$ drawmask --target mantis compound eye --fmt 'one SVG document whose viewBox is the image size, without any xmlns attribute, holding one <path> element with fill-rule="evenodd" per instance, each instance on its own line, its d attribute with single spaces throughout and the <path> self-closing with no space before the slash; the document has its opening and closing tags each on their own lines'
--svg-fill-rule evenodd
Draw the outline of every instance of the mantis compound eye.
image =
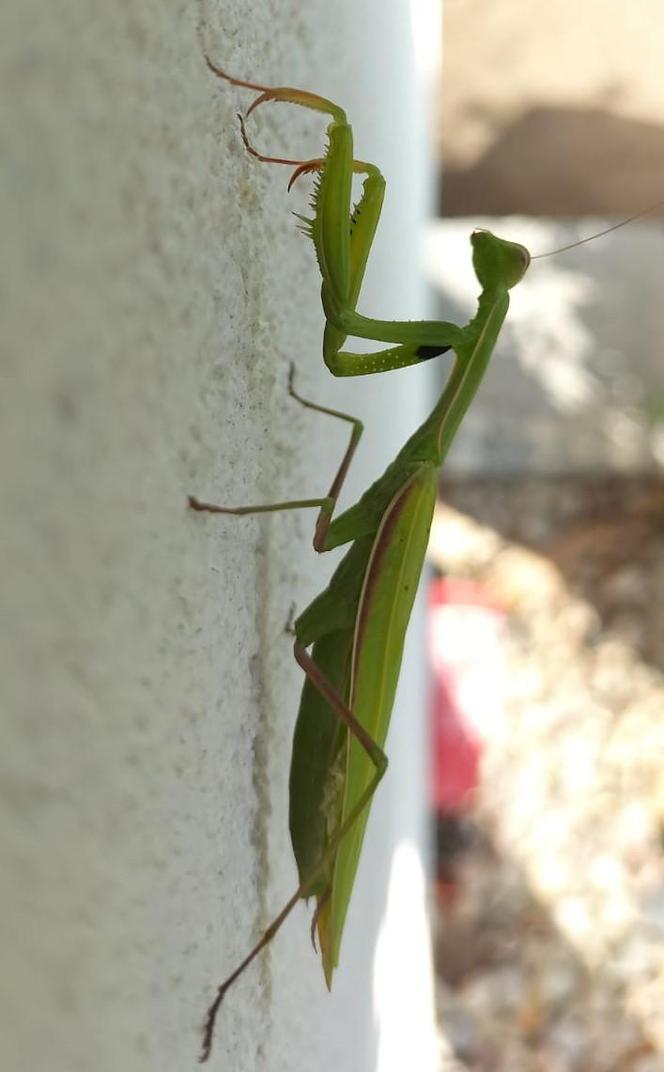
<svg viewBox="0 0 664 1072">
<path fill-rule="evenodd" d="M 522 261 L 523 269 L 524 273 L 528 268 L 531 261 L 531 255 L 527 248 L 519 244 L 515 244 Z"/>
</svg>

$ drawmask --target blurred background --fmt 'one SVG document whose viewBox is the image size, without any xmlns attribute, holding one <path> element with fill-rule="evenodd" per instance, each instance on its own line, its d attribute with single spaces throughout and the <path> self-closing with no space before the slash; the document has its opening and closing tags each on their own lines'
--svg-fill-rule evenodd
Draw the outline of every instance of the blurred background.
<svg viewBox="0 0 664 1072">
<path fill-rule="evenodd" d="M 465 324 L 477 306 L 468 235 L 480 225 L 543 254 L 601 230 L 663 197 L 662 0 L 362 0 L 198 0 L 123 0 L 116 4 L 10 0 L 0 21 L 1 388 L 0 393 L 0 799 L 0 1069 L 4 1072 L 180 1072 L 198 1067 L 201 1022 L 219 976 L 237 962 L 296 886 L 287 818 L 292 731 L 301 683 L 285 627 L 293 601 L 303 610 L 334 567 L 310 552 L 311 518 L 294 514 L 215 524 L 186 510 L 187 494 L 235 504 L 316 495 L 344 449 L 347 435 L 287 400 L 288 364 L 295 359 L 302 393 L 367 422 L 341 506 L 350 506 L 397 452 L 441 388 L 449 361 L 390 375 L 335 381 L 320 359 L 323 318 L 313 250 L 294 226 L 291 210 L 307 211 L 308 184 L 286 193 L 286 174 L 246 157 L 236 119 L 251 95 L 211 78 L 201 47 L 237 74 L 312 88 L 349 108 L 359 154 L 383 168 L 388 192 L 362 295 L 362 311 L 381 318 L 438 316 Z M 661 211 L 532 267 L 518 288 L 491 367 L 445 467 L 430 549 L 433 579 L 415 608 L 389 742 L 390 771 L 374 803 L 333 993 L 325 989 L 303 905 L 228 1000 L 211 1067 L 238 1072 L 661 1072 L 664 1068 L 664 719 L 664 487 L 664 405 Z M 321 118 L 298 109 L 263 109 L 250 119 L 257 146 L 307 156 L 321 143 Z M 428 200 L 432 207 L 424 238 L 429 312 L 417 256 Z M 429 918 L 433 929 L 438 1027 L 434 1028 Z"/>
<path fill-rule="evenodd" d="M 661 295 L 664 242 L 660 207 L 647 217 L 596 241 L 534 264 L 518 289 L 491 370 L 445 468 L 429 555 L 437 573 L 429 592 L 433 828 L 435 832 L 434 937 L 442 1069 L 449 1072 L 654 1072 L 664 1068 L 664 685 L 664 324 Z M 664 193 L 664 85 L 661 75 L 662 8 L 655 0 L 574 2 L 447 0 L 443 6 L 443 78 L 435 137 L 441 163 L 439 215 L 427 235 L 427 267 L 439 316 L 471 316 L 476 297 L 467 236 L 479 224 L 540 254 L 575 241 L 655 203 Z"/>
</svg>

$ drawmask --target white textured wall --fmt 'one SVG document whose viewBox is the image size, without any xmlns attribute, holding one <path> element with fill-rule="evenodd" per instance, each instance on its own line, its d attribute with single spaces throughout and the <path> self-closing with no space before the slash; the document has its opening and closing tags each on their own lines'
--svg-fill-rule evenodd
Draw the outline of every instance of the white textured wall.
<svg viewBox="0 0 664 1072">
<path fill-rule="evenodd" d="M 202 62 L 195 22 L 204 16 L 215 56 L 240 74 L 313 87 L 348 104 L 364 156 L 381 161 L 391 182 L 388 205 L 364 308 L 374 315 L 420 315 L 415 236 L 422 204 L 420 128 L 406 5 L 401 0 L 327 3 L 185 4 L 171 0 L 116 0 L 111 4 L 9 0 L 2 15 L 0 121 L 2 385 L 0 390 L 2 791 L 0 1066 L 8 1072 L 165 1072 L 195 1067 L 199 1026 L 211 989 L 293 888 L 295 878 L 285 817 L 290 739 L 301 679 L 283 629 L 292 599 L 302 608 L 330 571 L 310 550 L 311 515 L 225 521 L 193 516 L 183 506 L 187 492 L 238 503 L 325 491 L 347 433 L 299 409 L 285 393 L 288 360 L 297 361 L 302 391 L 374 417 L 351 491 L 376 474 L 419 415 L 417 396 L 405 397 L 405 384 L 423 384 L 413 370 L 365 383 L 333 383 L 321 364 L 319 289 L 311 248 L 295 230 L 290 208 L 301 208 L 307 193 L 285 195 L 286 173 L 254 164 L 241 149 L 234 114 L 249 98 L 212 79 Z M 393 767 L 377 811 L 334 992 L 328 997 L 308 937 L 308 916 L 298 910 L 267 954 L 227 999 L 212 1067 L 226 1070 L 371 1069 L 399 1052 L 423 1054 L 418 1069 L 433 1067 L 418 838 L 421 834 L 421 692 L 417 671 L 408 684 Z M 318 151 L 320 123 L 296 110 L 271 108 L 252 125 L 260 144 L 289 152 Z M 383 932 L 378 989 L 374 987 L 374 944 L 389 892 L 399 920 L 406 912 L 412 964 L 400 967 Z M 394 1014 L 394 995 L 417 992 L 422 994 L 414 1015 Z"/>
</svg>

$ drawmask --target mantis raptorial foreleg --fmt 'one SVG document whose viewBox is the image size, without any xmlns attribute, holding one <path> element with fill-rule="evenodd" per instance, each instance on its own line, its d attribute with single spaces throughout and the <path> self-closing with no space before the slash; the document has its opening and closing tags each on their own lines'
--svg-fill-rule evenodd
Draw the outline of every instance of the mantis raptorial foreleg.
<svg viewBox="0 0 664 1072">
<path fill-rule="evenodd" d="M 414 365 L 439 355 L 464 341 L 461 329 L 452 323 L 440 321 L 385 321 L 360 316 L 356 308 L 369 254 L 381 212 L 385 186 L 384 178 L 376 165 L 353 159 L 352 130 L 342 109 L 324 97 L 289 87 L 270 87 L 232 77 L 206 57 L 207 65 L 214 74 L 238 86 L 258 91 L 259 95 L 252 103 L 246 115 L 268 101 L 286 102 L 327 114 L 332 120 L 328 127 L 329 146 L 324 158 L 300 161 L 259 153 L 250 143 L 243 125 L 243 138 L 248 151 L 262 161 L 296 166 L 291 183 L 303 173 L 317 171 L 319 176 L 313 194 L 313 218 L 301 218 L 306 232 L 314 242 L 322 277 L 322 300 L 326 321 L 323 350 L 324 359 L 331 372 L 338 376 L 364 375 Z M 356 354 L 341 350 L 348 335 L 398 344 L 370 354 Z M 365 174 L 361 198 L 353 208 L 351 203 L 353 174 Z"/>
</svg>

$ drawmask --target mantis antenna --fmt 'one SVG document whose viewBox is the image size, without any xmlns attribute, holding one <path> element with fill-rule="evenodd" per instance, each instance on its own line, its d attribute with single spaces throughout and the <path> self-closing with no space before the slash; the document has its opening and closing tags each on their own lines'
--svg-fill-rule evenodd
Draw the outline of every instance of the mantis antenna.
<svg viewBox="0 0 664 1072">
<path fill-rule="evenodd" d="M 664 199 L 660 199 L 655 203 L 633 215 L 599 232 L 587 237 L 542 254 L 531 255 L 531 260 L 545 258 L 574 248 L 619 229 L 626 225 L 651 213 L 664 204 Z"/>
</svg>

